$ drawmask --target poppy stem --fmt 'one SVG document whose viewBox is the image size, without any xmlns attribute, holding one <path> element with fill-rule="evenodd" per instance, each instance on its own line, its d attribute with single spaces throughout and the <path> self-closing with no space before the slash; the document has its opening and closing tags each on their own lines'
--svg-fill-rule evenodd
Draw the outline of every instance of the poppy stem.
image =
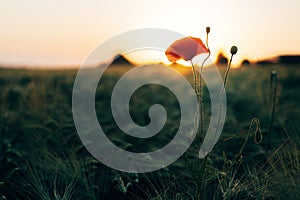
<svg viewBox="0 0 300 200">
<path fill-rule="evenodd" d="M 199 93 L 200 115 L 201 122 L 200 127 L 200 134 L 203 140 L 204 136 L 204 114 L 203 97 L 203 70 L 205 62 L 207 61 L 211 54 L 209 50 L 209 53 L 207 57 L 206 57 L 202 63 L 201 68 L 200 66 L 199 83 L 199 90 L 198 94 Z"/>
<path fill-rule="evenodd" d="M 236 53 L 237 53 L 238 49 L 236 46 L 232 46 L 230 52 L 231 52 L 231 56 L 230 60 L 228 64 L 228 66 L 225 73 L 224 82 L 224 89 L 223 87 L 224 91 L 227 83 L 227 82 L 230 69 L 233 57 Z"/>
<path fill-rule="evenodd" d="M 194 83 L 194 89 L 196 94 L 197 100 L 197 105 L 195 119 L 195 124 L 196 130 L 195 128 L 196 134 L 196 141 L 198 141 L 198 139 L 201 140 L 201 132 L 199 135 L 199 127 L 197 126 L 199 122 L 198 113 L 199 110 L 200 114 L 200 119 L 202 118 L 201 111 L 201 106 L 200 104 L 201 100 L 201 96 L 200 96 L 198 87 L 199 81 L 197 70 L 195 69 L 195 65 L 194 65 L 192 60 L 190 60 L 192 67 L 193 71 Z M 198 149 L 198 146 L 197 147 L 196 149 Z M 199 145 L 199 148 L 201 146 Z M 199 140 L 199 142 L 200 145 L 200 142 Z"/>
<path fill-rule="evenodd" d="M 197 93 L 199 93 L 199 102 L 200 120 L 200 133 L 199 135 L 201 139 L 201 140 L 203 144 L 204 136 L 204 113 L 203 96 L 204 98 L 203 91 L 203 68 L 206 61 L 207 61 L 211 54 L 210 50 L 208 46 L 208 35 L 210 31 L 210 27 L 206 27 L 206 34 L 207 32 L 206 39 L 206 45 L 209 53 L 202 63 L 199 74 L 199 88 L 197 89 L 201 90 Z M 199 165 L 200 164 L 198 159 L 197 162 L 197 169 L 201 170 L 200 171 L 199 177 L 198 180 L 198 186 L 197 195 L 199 198 L 202 188 L 202 183 L 203 175 L 204 175 L 207 162 L 207 159 L 208 155 L 206 155 L 202 164 L 201 169 Z"/>
<path fill-rule="evenodd" d="M 257 118 L 253 118 L 250 123 L 246 137 L 238 153 L 238 154 L 235 155 L 233 159 L 234 159 L 233 162 L 228 171 L 231 172 L 229 171 L 233 170 L 236 165 L 240 162 L 241 162 L 242 158 L 242 154 L 246 146 L 251 134 L 252 128 L 255 124 L 255 126 L 256 127 L 254 133 L 255 136 L 258 131 L 261 135 L 260 122 L 261 121 Z M 236 172 L 234 173 L 237 173 L 237 169 Z"/>
<path fill-rule="evenodd" d="M 197 93 L 199 93 L 199 101 L 200 107 L 199 105 L 200 113 L 200 117 L 201 121 L 200 128 L 200 134 L 202 138 L 200 139 L 203 140 L 204 138 L 204 114 L 203 97 L 203 68 L 205 63 L 209 58 L 211 54 L 211 52 L 208 45 L 208 39 L 209 31 L 207 31 L 206 40 L 206 45 L 209 53 L 207 57 L 203 60 L 200 70 L 199 79 L 199 90 L 201 90 Z"/>
<path fill-rule="evenodd" d="M 193 72 L 193 76 L 194 80 L 193 81 L 193 85 L 195 92 L 197 96 L 197 100 L 199 100 L 199 96 L 198 98 L 199 95 L 198 90 L 197 86 L 198 88 L 198 78 L 195 67 L 192 61 L 193 60 L 190 60 L 192 67 Z"/>
<path fill-rule="evenodd" d="M 206 44 L 207 48 L 209 51 L 210 53 L 210 50 L 208 44 L 208 37 L 209 33 L 207 31 L 206 40 Z"/>
<path fill-rule="evenodd" d="M 225 88 L 227 83 L 229 72 L 230 70 L 233 57 L 233 54 L 231 54 L 231 57 L 227 68 L 225 73 L 224 84 L 224 88 Z"/>
</svg>

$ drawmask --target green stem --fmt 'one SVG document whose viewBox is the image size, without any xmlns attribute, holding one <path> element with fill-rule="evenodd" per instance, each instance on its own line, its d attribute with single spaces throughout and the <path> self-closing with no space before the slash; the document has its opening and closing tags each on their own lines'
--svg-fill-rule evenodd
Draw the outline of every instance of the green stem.
<svg viewBox="0 0 300 200">
<path fill-rule="evenodd" d="M 201 68 L 200 66 L 199 81 L 199 103 L 200 119 L 201 119 L 200 126 L 200 134 L 202 138 L 201 138 L 203 142 L 204 136 L 204 113 L 203 96 L 204 96 L 203 93 L 203 70 L 205 62 L 207 61 L 211 54 L 210 50 L 209 49 L 209 53 L 208 55 L 204 60 L 202 63 Z"/>
<path fill-rule="evenodd" d="M 193 74 L 193 85 L 197 98 L 198 103 L 199 101 L 199 95 L 198 86 L 198 82 L 199 82 L 197 73 L 194 65 L 191 59 L 190 61 L 192 66 Z"/>
<path fill-rule="evenodd" d="M 269 132 L 267 140 L 267 143 L 269 146 L 270 142 L 270 138 L 273 130 L 273 126 L 275 117 L 276 106 L 277 92 L 277 79 L 276 75 L 275 75 L 271 77 L 273 93 L 273 97 L 272 106 L 271 116 L 270 123 Z M 273 84 L 273 80 L 274 82 L 274 87 Z"/>
<path fill-rule="evenodd" d="M 199 85 L 197 88 L 196 94 L 198 94 L 197 99 L 198 97 L 198 101 L 200 116 L 200 135 L 199 133 L 202 143 L 204 139 L 204 118 L 203 99 L 203 68 L 206 61 L 207 61 L 211 54 L 210 50 L 208 46 L 208 33 L 207 31 L 206 43 L 209 53 L 202 63 L 199 74 L 198 74 L 199 77 L 197 78 Z M 208 155 L 206 155 L 202 166 L 200 170 L 199 178 L 197 178 L 198 182 L 197 185 L 198 183 L 197 197 L 200 197 L 202 186 L 202 181 L 206 166 L 207 162 Z M 197 161 L 197 165 L 196 163 L 197 170 L 197 172 L 200 167 L 200 163 L 198 158 Z M 194 66 L 192 62 L 193 69 L 194 71 Z M 197 75 L 195 72 L 196 76 L 198 76 Z M 197 83 L 196 86 L 198 86 Z"/>
<path fill-rule="evenodd" d="M 199 181 L 198 188 L 199 186 L 198 190 L 199 194 L 198 194 L 200 197 L 201 187 L 202 189 L 203 175 L 204 175 L 207 162 L 207 157 L 209 156 L 205 156 L 203 165 L 202 166 L 200 172 Z"/>
<path fill-rule="evenodd" d="M 199 105 L 199 100 L 200 98 L 199 93 L 197 87 L 198 89 L 198 83 L 197 72 L 193 63 L 191 59 L 190 61 L 192 66 L 193 74 L 193 82 L 194 90 L 196 94 L 197 100 L 197 106 L 195 114 L 195 125 L 196 137 L 196 141 L 198 141 L 198 134 L 199 136 L 198 131 L 199 133 L 198 127 L 197 125 L 199 121 L 198 116 L 198 110 L 200 110 Z M 195 148 L 198 149 L 198 147 Z"/>
<path fill-rule="evenodd" d="M 239 159 L 242 155 L 244 149 L 249 139 L 253 125 L 255 124 L 256 126 L 255 132 L 260 131 L 260 123 L 259 119 L 255 118 L 254 117 L 251 121 L 249 126 L 247 135 L 245 140 L 239 152 L 236 156 L 230 168 L 231 169 L 238 163 Z"/>
<path fill-rule="evenodd" d="M 225 73 L 224 84 L 224 89 L 226 86 L 227 82 L 230 69 L 233 57 L 233 54 L 231 54 L 231 57 L 227 68 Z"/>
</svg>

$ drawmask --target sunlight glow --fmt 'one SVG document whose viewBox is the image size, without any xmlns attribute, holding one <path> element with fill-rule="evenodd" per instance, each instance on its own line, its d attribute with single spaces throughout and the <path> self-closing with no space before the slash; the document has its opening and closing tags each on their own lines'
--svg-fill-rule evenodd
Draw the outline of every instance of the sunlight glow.
<svg viewBox="0 0 300 200">
<path fill-rule="evenodd" d="M 12 0 L 2 2 L 0 9 L 1 15 L 0 22 L 1 28 L 0 39 L 1 43 L 0 50 L 0 63 L 38 64 L 59 63 L 80 64 L 94 48 L 114 35 L 138 28 L 162 28 L 172 30 L 187 36 L 199 37 L 204 41 L 206 36 L 205 27 L 210 25 L 211 29 L 209 36 L 209 46 L 212 52 L 211 59 L 215 59 L 217 52 L 223 49 L 225 55 L 229 57 L 229 51 L 232 45 L 239 46 L 239 51 L 233 61 L 233 65 L 237 65 L 245 58 L 255 61 L 264 58 L 283 54 L 300 54 L 300 29 L 298 25 L 300 0 L 275 1 L 268 0 L 262 1 L 239 1 L 235 0 L 223 1 L 203 1 L 187 0 L 183 2 L 178 0 L 168 0 L 159 2 L 131 0 L 130 3 L 116 0 L 106 1 L 92 0 L 88 2 L 67 0 L 63 1 L 57 0 L 46 0 L 39 2 L 32 0 L 20 1 Z M 137 58 L 143 56 L 137 56 L 135 62 L 145 62 L 146 58 Z M 165 58 L 160 55 L 155 62 L 164 62 Z M 154 62 L 155 52 L 148 61 Z M 183 66 L 188 64 L 180 61 Z"/>
</svg>

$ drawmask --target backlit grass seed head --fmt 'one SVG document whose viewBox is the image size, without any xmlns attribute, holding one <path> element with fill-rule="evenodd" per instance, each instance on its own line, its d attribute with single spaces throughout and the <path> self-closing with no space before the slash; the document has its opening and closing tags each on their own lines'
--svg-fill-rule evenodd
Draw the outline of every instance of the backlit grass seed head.
<svg viewBox="0 0 300 200">
<path fill-rule="evenodd" d="M 274 69 L 271 73 L 271 77 L 275 78 L 277 75 L 277 73 Z"/>
<path fill-rule="evenodd" d="M 235 55 L 237 53 L 238 49 L 236 46 L 232 46 L 230 51 L 232 55 Z"/>
<path fill-rule="evenodd" d="M 276 84 L 277 80 L 277 72 L 274 70 L 273 70 L 270 75 L 271 85 L 271 87 L 275 86 L 273 85 Z"/>
</svg>

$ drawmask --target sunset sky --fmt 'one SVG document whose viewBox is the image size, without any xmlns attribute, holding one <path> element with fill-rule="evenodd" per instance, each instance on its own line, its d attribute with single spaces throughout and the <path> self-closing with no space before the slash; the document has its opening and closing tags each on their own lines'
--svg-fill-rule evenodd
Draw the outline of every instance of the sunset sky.
<svg viewBox="0 0 300 200">
<path fill-rule="evenodd" d="M 231 45 L 239 46 L 239 51 L 234 60 L 234 64 L 238 64 L 242 59 L 247 58 L 254 61 L 263 58 L 275 56 L 281 54 L 300 54 L 300 28 L 299 24 L 300 14 L 300 0 L 287 0 L 283 1 L 265 0 L 242 1 L 234 0 L 223 1 L 209 0 L 205 1 L 199 0 L 187 0 L 183 1 L 175 0 L 153 1 L 129 0 L 125 1 L 117 0 L 38 0 L 2 0 L 0 4 L 0 24 L 1 28 L 0 35 L 0 64 L 17 65 L 80 65 L 92 50 L 99 44 L 117 34 L 139 28 L 161 28 L 168 29 L 190 36 L 199 37 L 205 40 L 205 27 L 210 25 L 211 29 L 209 41 L 211 50 L 214 57 L 219 50 L 224 50 L 227 55 Z"/>
</svg>

